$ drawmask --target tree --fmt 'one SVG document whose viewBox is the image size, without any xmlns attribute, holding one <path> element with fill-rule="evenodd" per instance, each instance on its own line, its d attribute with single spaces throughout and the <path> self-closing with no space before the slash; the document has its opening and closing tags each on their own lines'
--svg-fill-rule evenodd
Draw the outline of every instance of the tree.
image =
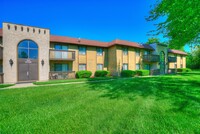
<svg viewBox="0 0 200 134">
<path fill-rule="evenodd" d="M 189 68 L 196 69 L 200 69 L 200 47 L 198 46 L 194 49 L 196 50 L 193 50 L 190 54 L 189 52 L 187 58 L 186 56 L 187 60 L 187 67 Z"/>
<path fill-rule="evenodd" d="M 160 42 L 158 38 L 149 38 L 147 42 L 145 43 L 147 44 L 159 43 L 157 44 L 161 43 Z"/>
<path fill-rule="evenodd" d="M 157 24 L 157 30 L 156 35 L 161 34 L 169 38 L 169 44 L 175 48 L 180 48 L 187 44 L 195 44 L 200 43 L 200 1 L 198 0 L 157 0 L 157 2 L 153 7 L 153 9 L 151 9 L 149 17 L 146 19 L 149 21 L 154 21 L 159 19 L 160 18 L 166 18 L 164 21 Z"/>
</svg>

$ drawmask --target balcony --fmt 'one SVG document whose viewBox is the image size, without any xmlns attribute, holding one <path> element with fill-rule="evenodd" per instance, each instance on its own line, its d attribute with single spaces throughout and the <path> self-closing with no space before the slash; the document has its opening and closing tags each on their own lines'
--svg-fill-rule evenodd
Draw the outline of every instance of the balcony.
<svg viewBox="0 0 200 134">
<path fill-rule="evenodd" d="M 50 60 L 63 60 L 74 61 L 75 59 L 75 51 L 71 51 L 61 50 L 50 50 Z"/>
<path fill-rule="evenodd" d="M 75 78 L 75 71 L 61 72 L 63 71 L 53 71 L 49 72 L 49 79 L 52 80 L 65 79 L 70 79 Z"/>
<path fill-rule="evenodd" d="M 146 62 L 159 62 L 160 60 L 160 56 L 158 55 L 143 55 L 143 61 Z"/>
<path fill-rule="evenodd" d="M 168 62 L 177 62 L 177 57 L 168 57 Z"/>
</svg>

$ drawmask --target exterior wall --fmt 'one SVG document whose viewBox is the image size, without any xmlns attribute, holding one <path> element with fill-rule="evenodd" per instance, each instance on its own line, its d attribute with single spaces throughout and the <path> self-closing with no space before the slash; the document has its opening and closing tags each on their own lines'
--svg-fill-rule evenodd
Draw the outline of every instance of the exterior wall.
<svg viewBox="0 0 200 134">
<path fill-rule="evenodd" d="M 39 54 L 38 55 L 38 62 L 39 80 L 41 81 L 48 80 L 49 78 L 49 49 L 50 31 L 47 29 L 45 29 L 33 27 L 18 25 L 7 23 L 3 23 L 3 40 L 4 52 L 3 56 L 4 80 L 5 83 L 16 83 L 18 80 L 18 76 L 17 57 L 17 47 L 19 42 L 25 39 L 29 39 L 32 40 L 37 43 L 38 47 Z M 9 61 L 11 59 L 12 59 L 14 63 L 11 68 Z M 44 66 L 41 65 L 41 60 L 44 60 Z M 8 29 L 8 24 L 10 27 L 10 29 Z M 33 32 L 33 29 L 35 29 L 35 32 Z M 23 31 L 20 29 L 23 28 Z M 29 27 L 29 32 L 28 30 Z M 45 31 L 46 33 L 43 32 Z M 15 28 L 16 26 L 16 30 Z M 40 30 L 40 34 L 39 32 Z"/>
<path fill-rule="evenodd" d="M 187 57 L 183 56 L 183 62 L 182 60 L 183 66 L 183 68 L 186 68 L 186 58 Z"/>
<path fill-rule="evenodd" d="M 128 52 L 128 61 L 129 65 L 128 63 L 128 69 L 131 70 L 135 70 L 136 68 L 136 56 L 135 49 L 133 47 L 129 47 Z"/>
<path fill-rule="evenodd" d="M 97 60 L 96 56 L 97 58 L 96 49 L 95 47 L 87 47 L 87 57 L 86 61 L 87 65 L 86 63 L 87 69 L 87 70 L 91 71 L 94 76 L 94 74 L 97 68 Z"/>
<path fill-rule="evenodd" d="M 169 69 L 176 69 L 176 66 L 177 62 L 170 62 L 169 65 Z M 168 53 L 168 56 L 175 57 L 176 57 L 176 55 L 171 53 Z"/>
<path fill-rule="evenodd" d="M 115 76 L 118 75 L 117 64 L 116 47 L 117 48 L 116 46 L 113 46 L 109 48 L 108 51 L 108 69 L 110 72 L 110 74 Z"/>
</svg>

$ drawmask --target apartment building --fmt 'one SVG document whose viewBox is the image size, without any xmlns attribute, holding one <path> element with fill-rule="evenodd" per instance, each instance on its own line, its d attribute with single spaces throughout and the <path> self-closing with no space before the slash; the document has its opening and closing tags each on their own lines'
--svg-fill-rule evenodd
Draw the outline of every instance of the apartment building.
<svg viewBox="0 0 200 134">
<path fill-rule="evenodd" d="M 9 23 L 3 23 L 3 27 L 0 30 L 0 81 L 6 83 L 12 83 L 28 81 L 45 81 L 51 79 L 60 79 L 75 78 L 75 73 L 80 70 L 89 70 L 94 74 L 96 70 L 106 70 L 110 71 L 111 75 L 118 76 L 120 75 L 121 70 L 132 70 L 145 69 L 150 70 L 150 75 L 159 74 L 163 74 L 175 71 L 178 68 L 186 68 L 186 53 L 178 50 L 170 50 L 167 45 L 157 44 L 148 45 L 122 40 L 115 40 L 111 42 L 103 42 L 78 38 L 73 38 L 62 36 L 51 35 L 49 29 Z"/>
</svg>

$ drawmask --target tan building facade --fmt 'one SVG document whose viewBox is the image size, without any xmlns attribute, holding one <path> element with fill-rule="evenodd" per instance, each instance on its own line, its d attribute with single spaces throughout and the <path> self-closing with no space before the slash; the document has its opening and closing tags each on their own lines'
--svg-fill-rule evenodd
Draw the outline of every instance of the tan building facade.
<svg viewBox="0 0 200 134">
<path fill-rule="evenodd" d="M 172 50 L 168 49 L 168 46 L 157 44 L 145 45 L 122 40 L 115 40 L 111 42 L 104 42 L 60 36 L 51 35 L 49 29 L 35 27 L 8 23 L 3 23 L 3 27 L 0 30 L 0 73 L 4 83 L 14 83 L 28 81 L 45 81 L 51 79 L 61 79 L 74 78 L 77 71 L 82 70 L 86 70 L 90 71 L 94 74 L 96 70 L 106 70 L 110 71 L 111 75 L 118 76 L 122 70 L 132 70 L 145 69 L 150 70 L 151 74 L 164 74 L 177 68 L 186 68 L 186 53 L 178 50 Z"/>
</svg>

